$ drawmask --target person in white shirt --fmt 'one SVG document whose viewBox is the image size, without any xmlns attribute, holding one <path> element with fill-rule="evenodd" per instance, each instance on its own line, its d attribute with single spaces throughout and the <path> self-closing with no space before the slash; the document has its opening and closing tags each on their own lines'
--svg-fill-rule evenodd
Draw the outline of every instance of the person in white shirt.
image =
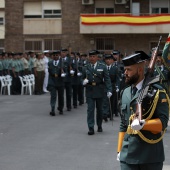
<svg viewBox="0 0 170 170">
<path fill-rule="evenodd" d="M 47 87 L 49 74 L 48 69 L 49 56 L 49 52 L 51 51 L 47 50 L 45 51 L 44 52 L 44 56 L 43 60 L 45 65 L 45 74 L 43 86 L 43 90 L 45 93 L 48 92 Z"/>
</svg>

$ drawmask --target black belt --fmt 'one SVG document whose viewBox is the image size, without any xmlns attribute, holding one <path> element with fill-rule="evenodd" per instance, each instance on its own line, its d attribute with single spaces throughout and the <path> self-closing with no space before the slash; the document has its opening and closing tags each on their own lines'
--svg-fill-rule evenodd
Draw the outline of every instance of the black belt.
<svg viewBox="0 0 170 170">
<path fill-rule="evenodd" d="M 103 84 L 103 83 L 92 82 L 90 82 L 88 83 L 86 84 L 89 85 L 95 86 Z"/>
</svg>

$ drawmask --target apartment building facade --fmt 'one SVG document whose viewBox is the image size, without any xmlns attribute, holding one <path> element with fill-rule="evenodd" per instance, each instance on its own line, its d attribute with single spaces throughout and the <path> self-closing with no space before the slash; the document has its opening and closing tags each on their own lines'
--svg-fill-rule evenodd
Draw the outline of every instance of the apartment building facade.
<svg viewBox="0 0 170 170">
<path fill-rule="evenodd" d="M 47 50 L 56 50 L 62 48 L 60 47 L 68 48 L 73 51 L 86 52 L 92 49 L 97 49 L 101 51 L 111 51 L 114 49 L 120 50 L 122 54 L 129 54 L 136 50 L 143 50 L 148 53 L 152 48 L 156 46 L 160 36 L 163 36 L 162 42 L 159 49 L 162 50 L 170 29 L 170 19 L 167 18 L 170 17 L 170 0 L 89 0 L 17 0 L 13 1 L 9 0 L 0 0 L 0 51 L 6 51 L 23 52 L 32 50 L 36 52 Z M 159 18 L 155 18 L 156 15 Z"/>
</svg>

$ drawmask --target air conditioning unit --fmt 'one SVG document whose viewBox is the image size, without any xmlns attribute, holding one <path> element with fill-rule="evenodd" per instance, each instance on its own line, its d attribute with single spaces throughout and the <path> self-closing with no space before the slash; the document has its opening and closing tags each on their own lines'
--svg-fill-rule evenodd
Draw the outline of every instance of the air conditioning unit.
<svg viewBox="0 0 170 170">
<path fill-rule="evenodd" d="M 82 0 L 82 5 L 90 5 L 94 4 L 94 0 Z"/>
<path fill-rule="evenodd" d="M 126 0 L 115 0 L 115 4 L 126 4 Z"/>
</svg>

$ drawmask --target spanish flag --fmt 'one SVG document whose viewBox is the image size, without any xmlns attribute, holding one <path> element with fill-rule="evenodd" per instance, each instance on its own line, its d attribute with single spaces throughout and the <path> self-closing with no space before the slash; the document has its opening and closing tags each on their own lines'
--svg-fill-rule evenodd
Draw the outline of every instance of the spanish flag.
<svg viewBox="0 0 170 170">
<path fill-rule="evenodd" d="M 170 62 L 170 55 L 169 51 L 170 43 L 170 32 L 168 36 L 168 37 L 164 46 L 162 54 L 164 64 L 170 71 L 170 68 L 167 63 Z"/>
<path fill-rule="evenodd" d="M 121 14 L 123 15 L 117 14 L 82 14 L 81 17 L 81 24 L 86 25 L 112 25 L 117 24 L 134 25 L 147 25 L 164 24 L 170 24 L 170 15 L 168 14 L 157 14 L 145 16 L 135 16 L 127 14 Z"/>
</svg>

